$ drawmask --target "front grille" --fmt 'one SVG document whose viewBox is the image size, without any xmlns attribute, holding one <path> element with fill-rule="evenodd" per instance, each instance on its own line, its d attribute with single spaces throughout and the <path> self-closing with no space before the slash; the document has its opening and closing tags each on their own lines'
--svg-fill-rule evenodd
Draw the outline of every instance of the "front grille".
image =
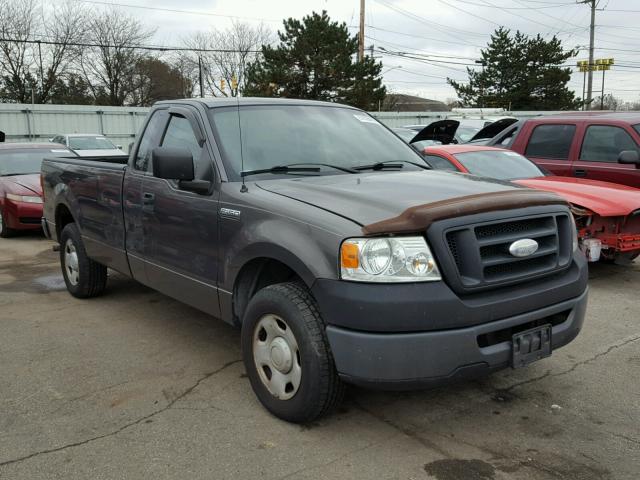
<svg viewBox="0 0 640 480">
<path fill-rule="evenodd" d="M 552 273 L 567 267 L 571 261 L 572 227 L 567 213 L 557 213 L 524 218 L 511 219 L 460 226 L 447 229 L 445 233 L 446 243 L 457 272 L 457 279 L 463 290 L 469 290 L 524 281 L 533 277 Z M 537 251 L 526 257 L 515 257 L 508 251 L 511 243 L 522 239 L 532 239 L 538 243 Z"/>
</svg>

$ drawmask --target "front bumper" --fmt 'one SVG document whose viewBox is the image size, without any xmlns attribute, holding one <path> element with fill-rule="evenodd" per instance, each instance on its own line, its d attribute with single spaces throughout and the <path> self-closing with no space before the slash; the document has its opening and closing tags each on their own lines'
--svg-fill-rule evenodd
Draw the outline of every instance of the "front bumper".
<svg viewBox="0 0 640 480">
<path fill-rule="evenodd" d="M 436 384 L 457 378 L 481 375 L 510 365 L 512 335 L 548 323 L 552 324 L 552 348 L 558 348 L 575 339 L 583 324 L 587 302 L 588 267 L 584 255 L 577 251 L 570 267 L 558 274 L 517 285 L 477 293 L 461 297 L 457 296 L 445 282 L 402 284 L 371 284 L 318 279 L 311 289 L 327 326 L 326 330 L 338 373 L 347 381 L 358 384 L 388 388 L 411 388 Z"/>
<path fill-rule="evenodd" d="M 458 379 L 477 377 L 509 366 L 512 353 L 511 341 L 506 339 L 510 334 L 526 330 L 532 325 L 552 324 L 552 348 L 557 349 L 571 342 L 581 330 L 585 315 L 588 295 L 586 290 L 579 297 L 528 313 L 468 328 L 412 333 L 386 334 L 355 331 L 329 325 L 326 330 L 338 373 L 345 381 L 359 385 L 378 388 L 393 389 L 415 388 L 433 386 Z"/>
<path fill-rule="evenodd" d="M 41 218 L 43 214 L 43 204 L 38 204 L 12 201 L 6 200 L 4 206 L 5 220 L 8 228 L 15 230 L 36 230 L 41 228 Z"/>
</svg>

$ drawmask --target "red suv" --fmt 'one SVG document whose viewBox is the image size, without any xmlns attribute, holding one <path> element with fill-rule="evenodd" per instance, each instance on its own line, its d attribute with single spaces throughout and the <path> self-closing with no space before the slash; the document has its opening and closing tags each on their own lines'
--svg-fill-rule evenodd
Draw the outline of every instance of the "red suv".
<svg viewBox="0 0 640 480">
<path fill-rule="evenodd" d="M 553 115 L 520 121 L 503 130 L 486 145 L 502 146 L 522 154 L 536 163 L 557 175 L 577 177 L 618 183 L 640 188 L 640 112 L 621 113 L 590 112 Z"/>
</svg>

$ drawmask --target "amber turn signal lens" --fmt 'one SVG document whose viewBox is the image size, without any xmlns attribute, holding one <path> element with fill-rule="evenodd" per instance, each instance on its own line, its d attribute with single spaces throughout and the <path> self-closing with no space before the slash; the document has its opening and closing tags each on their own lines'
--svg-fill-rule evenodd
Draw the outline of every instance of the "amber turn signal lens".
<svg viewBox="0 0 640 480">
<path fill-rule="evenodd" d="M 355 269 L 359 267 L 359 258 L 358 256 L 359 250 L 357 245 L 353 243 L 348 243 L 346 242 L 342 244 L 341 251 L 341 267 L 346 268 Z"/>
</svg>

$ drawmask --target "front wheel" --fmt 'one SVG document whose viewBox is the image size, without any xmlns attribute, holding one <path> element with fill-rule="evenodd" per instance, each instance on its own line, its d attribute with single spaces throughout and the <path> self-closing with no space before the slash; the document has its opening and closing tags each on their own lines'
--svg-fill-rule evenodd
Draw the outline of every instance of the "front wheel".
<svg viewBox="0 0 640 480">
<path fill-rule="evenodd" d="M 75 224 L 72 223 L 65 226 L 60 235 L 60 261 L 65 283 L 70 294 L 78 298 L 88 298 L 96 296 L 102 293 L 106 287 L 107 277 L 107 268 L 89 258 L 86 253 L 79 230 Z"/>
<path fill-rule="evenodd" d="M 306 288 L 295 283 L 282 283 L 265 287 L 252 298 L 244 315 L 241 337 L 243 361 L 253 389 L 261 403 L 272 413 L 283 420 L 299 423 L 309 422 L 329 412 L 340 402 L 344 389 L 335 369 L 323 322 L 313 298 Z"/>
</svg>

